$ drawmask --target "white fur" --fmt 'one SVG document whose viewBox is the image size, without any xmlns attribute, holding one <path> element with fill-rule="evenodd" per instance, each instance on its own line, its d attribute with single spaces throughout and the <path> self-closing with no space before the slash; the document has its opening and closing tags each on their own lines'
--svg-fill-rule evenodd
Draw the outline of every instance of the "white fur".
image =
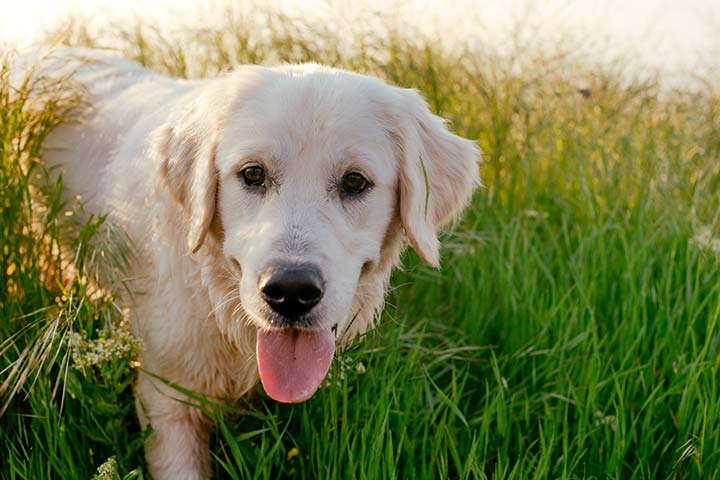
<svg viewBox="0 0 720 480">
<path fill-rule="evenodd" d="M 140 279 L 133 305 L 134 331 L 143 340 L 142 368 L 193 391 L 213 397 L 240 397 L 257 382 L 255 342 L 257 328 L 270 328 L 257 286 L 259 272 L 274 260 L 311 262 L 321 269 L 326 285 L 325 295 L 314 311 L 315 328 L 334 328 L 339 345 L 368 329 L 382 305 L 388 278 L 407 239 L 429 264 L 439 264 L 437 230 L 464 207 L 478 181 L 478 151 L 473 143 L 451 134 L 415 91 L 389 86 L 377 79 L 316 65 L 297 65 L 272 68 L 245 66 L 214 80 L 185 81 L 158 75 L 117 57 L 95 51 L 61 49 L 44 61 L 40 74 L 61 76 L 70 72 L 87 89 L 93 110 L 82 125 L 62 125 L 47 140 L 45 162 L 63 166 L 67 191 L 82 194 L 89 212 L 106 213 L 132 237 L 140 259 L 131 272 Z M 209 478 L 208 420 L 196 409 L 175 400 L 183 396 L 147 374 L 140 374 L 137 385 L 138 413 L 143 424 L 152 423 L 153 431 L 145 445 L 148 464 L 154 479 Z M 362 172 L 375 185 L 362 199 L 344 200 L 333 186 L 350 169 Z M 248 162 L 260 163 L 273 178 L 264 195 L 251 191 L 237 175 Z M 36 58 L 30 53 L 16 60 L 16 75 Z"/>
</svg>

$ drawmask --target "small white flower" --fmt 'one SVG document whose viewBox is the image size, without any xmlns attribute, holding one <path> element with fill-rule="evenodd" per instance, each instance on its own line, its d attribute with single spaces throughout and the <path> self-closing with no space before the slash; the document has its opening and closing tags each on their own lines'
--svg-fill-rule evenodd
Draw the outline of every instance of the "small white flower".
<svg viewBox="0 0 720 480">
<path fill-rule="evenodd" d="M 521 211 L 522 215 L 523 215 L 530 218 L 547 219 L 550 215 L 546 212 L 544 212 L 532 209 L 526 209 Z"/>
<path fill-rule="evenodd" d="M 87 340 L 79 332 L 70 332 L 68 336 L 68 344 L 71 350 L 74 367 L 79 370 L 92 366 L 99 366 L 109 362 L 114 359 L 119 358 L 127 358 L 132 357 L 139 347 L 139 343 L 137 339 L 131 335 L 126 328 L 111 326 L 108 337 L 101 337 L 95 340 Z"/>
<path fill-rule="evenodd" d="M 607 425 L 613 430 L 611 431 L 616 431 L 617 427 L 617 418 L 613 415 L 609 415 L 605 416 L 602 412 L 598 410 L 595 414 L 596 419 L 595 422 L 595 426 Z"/>
<path fill-rule="evenodd" d="M 366 373 L 366 369 L 364 365 L 360 360 L 356 365 L 355 369 L 357 374 L 362 374 Z"/>
<path fill-rule="evenodd" d="M 694 236 L 690 239 L 690 243 L 700 250 L 708 251 L 716 255 L 720 255 L 720 237 L 715 236 L 713 226 L 709 225 L 703 225 L 696 230 Z"/>
<path fill-rule="evenodd" d="M 111 457 L 97 468 L 97 474 L 93 478 L 93 480 L 113 480 L 117 472 L 117 463 L 115 457 Z"/>
</svg>

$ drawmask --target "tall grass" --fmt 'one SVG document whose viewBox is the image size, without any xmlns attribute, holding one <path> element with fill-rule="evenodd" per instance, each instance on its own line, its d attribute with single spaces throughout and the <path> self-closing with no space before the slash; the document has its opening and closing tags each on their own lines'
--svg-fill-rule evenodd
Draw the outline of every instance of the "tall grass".
<svg viewBox="0 0 720 480">
<path fill-rule="evenodd" d="M 86 107 L 81 88 L 69 78 L 49 79 L 33 69 L 11 82 L 10 62 L 12 55 L 7 54 L 0 63 L 0 190 L 2 244 L 0 258 L 0 275 L 5 286 L 0 292 L 0 447 L 4 456 L 0 470 L 4 478 L 86 478 L 88 470 L 115 454 L 123 460 L 136 454 L 140 441 L 128 435 L 127 426 L 133 423 L 130 389 L 132 378 L 128 356 L 107 350 L 108 361 L 99 368 L 79 357 L 94 344 L 121 329 L 122 312 L 115 303 L 115 294 L 120 292 L 124 267 L 131 255 L 126 237 L 101 218 L 86 215 L 77 199 L 63 195 L 62 174 L 48 168 L 40 161 L 45 137 L 62 122 L 80 122 Z M 115 453 L 119 444 L 125 445 L 124 451 Z"/>
<path fill-rule="evenodd" d="M 232 18 L 217 28 L 168 35 L 142 24 L 99 39 L 77 28 L 67 38 L 70 44 L 119 46 L 124 55 L 160 72 L 189 77 L 212 75 L 235 64 L 316 61 L 375 75 L 399 85 L 420 89 L 435 112 L 449 119 L 456 133 L 477 139 L 486 156 L 482 174 L 486 187 L 477 194 L 463 221 L 446 236 L 442 270 L 424 268 L 412 252 L 405 257 L 405 270 L 396 273 L 380 327 L 340 354 L 325 388 L 303 405 L 278 405 L 257 394 L 233 406 L 231 415 L 218 416 L 213 445 L 216 476 L 223 478 L 717 478 L 720 470 L 719 319 L 720 315 L 718 193 L 720 182 L 720 92 L 714 79 L 705 79 L 702 88 L 666 91 L 653 76 L 631 76 L 622 60 L 599 68 L 583 58 L 593 52 L 573 50 L 524 50 L 497 55 L 487 48 L 440 48 L 430 39 L 405 33 L 380 21 L 380 30 L 345 35 L 270 13 Z M 142 475 L 141 435 L 133 419 L 128 356 L 122 356 L 82 371 L 51 358 L 31 389 L 27 383 L 2 417 L 1 451 L 10 452 L 0 471 L 7 478 L 88 478 L 108 457 L 116 456 L 117 475 Z M 72 299 L 60 289 L 64 264 L 51 253 L 36 256 L 54 266 L 52 283 L 28 269 L 7 274 L 12 257 L 57 241 L 4 214 L 3 223 L 19 240 L 7 240 L 2 267 L 7 282 L 22 282 L 24 298 L 5 294 L 0 325 L 4 336 L 23 330 L 1 353 L 7 365 L 16 364 L 23 347 L 41 338 L 43 326 Z M 97 338 L 95 316 L 114 315 L 113 300 L 86 302 L 71 313 L 86 338 Z M 19 157 L 39 158 L 41 135 L 36 146 L 16 153 L 4 146 L 3 165 L 20 165 Z M 31 207 L 26 187 L 17 194 L 3 188 L 3 201 L 17 211 Z M 11 140 L 24 137 L 3 123 L 3 134 Z M 22 180 L 24 173 L 4 167 L 3 175 Z M 52 396 L 56 378 L 69 394 Z M 54 206 L 45 217 L 55 219 L 63 209 Z M 87 298 L 76 275 L 73 288 Z M 58 359 L 69 352 L 58 346 Z"/>
</svg>

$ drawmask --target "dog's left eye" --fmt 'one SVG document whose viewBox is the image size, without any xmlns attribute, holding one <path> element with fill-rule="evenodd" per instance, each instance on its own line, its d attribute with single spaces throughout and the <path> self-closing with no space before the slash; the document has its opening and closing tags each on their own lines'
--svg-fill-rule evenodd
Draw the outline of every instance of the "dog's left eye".
<svg viewBox="0 0 720 480">
<path fill-rule="evenodd" d="M 263 168 L 258 166 L 249 166 L 241 171 L 240 174 L 248 186 L 263 186 L 265 182 L 265 172 Z"/>
<path fill-rule="evenodd" d="M 344 193 L 354 195 L 358 195 L 364 192 L 370 185 L 369 181 L 361 174 L 357 172 L 348 172 L 343 176 L 342 181 L 342 189 Z"/>
</svg>

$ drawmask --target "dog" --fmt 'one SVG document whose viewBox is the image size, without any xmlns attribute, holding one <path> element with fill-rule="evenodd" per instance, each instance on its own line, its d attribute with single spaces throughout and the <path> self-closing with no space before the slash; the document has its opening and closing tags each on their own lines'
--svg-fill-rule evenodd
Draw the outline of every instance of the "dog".
<svg viewBox="0 0 720 480">
<path fill-rule="evenodd" d="M 86 49 L 56 49 L 42 61 L 36 75 L 70 77 L 82 87 L 92 108 L 83 121 L 61 125 L 47 137 L 43 161 L 50 166 L 61 166 L 68 194 L 80 194 L 89 213 L 103 214 L 126 231 L 138 253 L 131 272 L 143 294 L 131 298 L 132 330 L 143 343 L 142 368 L 136 383 L 136 409 L 142 426 L 153 426 L 144 446 L 148 467 L 155 480 L 210 478 L 209 434 L 212 426 L 206 416 L 159 378 L 211 398 L 240 398 L 260 380 L 267 395 L 280 402 L 307 401 L 324 381 L 336 349 L 370 328 L 382 307 L 390 275 L 407 243 L 431 266 L 439 266 L 438 230 L 461 212 L 479 183 L 478 162 L 481 155 L 475 143 L 453 134 L 416 91 L 389 85 L 378 79 L 316 64 L 241 67 L 211 80 L 180 80 L 154 73 L 109 53 Z M 37 58 L 30 52 L 14 62 L 21 73 Z"/>
</svg>

